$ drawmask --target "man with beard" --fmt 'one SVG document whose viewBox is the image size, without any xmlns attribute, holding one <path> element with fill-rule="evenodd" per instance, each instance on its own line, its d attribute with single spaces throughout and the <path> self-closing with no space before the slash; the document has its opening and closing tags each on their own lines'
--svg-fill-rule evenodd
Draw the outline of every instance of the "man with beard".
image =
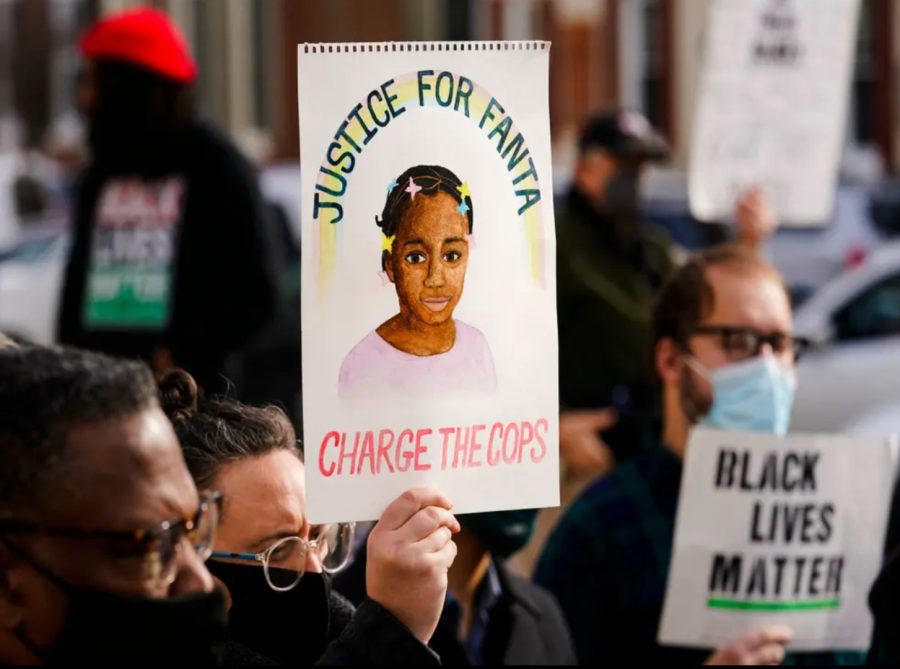
<svg viewBox="0 0 900 669">
<path fill-rule="evenodd" d="M 791 632 L 782 628 L 761 629 L 713 653 L 660 646 L 656 641 L 671 557 L 683 459 L 691 428 L 698 423 L 726 430 L 750 430 L 782 435 L 787 432 L 796 384 L 794 366 L 803 343 L 792 335 L 792 313 L 786 290 L 776 270 L 758 256 L 738 246 L 721 246 L 702 252 L 677 271 L 663 289 L 653 313 L 653 362 L 662 387 L 662 424 L 645 423 L 637 456 L 590 486 L 572 506 L 548 542 L 534 578 L 556 596 L 567 618 L 581 663 L 647 666 L 690 664 L 776 664 L 781 662 Z M 807 664 L 822 661 L 832 664 L 844 658 L 831 654 L 795 657 Z"/>
<path fill-rule="evenodd" d="M 262 329 L 275 311 L 276 290 L 263 203 L 252 166 L 222 137 L 195 118 L 192 96 L 197 71 L 182 36 L 164 13 L 151 9 L 136 9 L 106 18 L 90 29 L 79 45 L 87 63 L 79 104 L 87 118 L 92 161 L 81 179 L 75 208 L 74 239 L 65 277 L 58 328 L 61 342 L 126 357 L 143 358 L 159 372 L 177 365 L 187 369 L 210 391 L 224 390 L 226 362 Z"/>
<path fill-rule="evenodd" d="M 25 347 L 0 349 L 0 598 L 0 665 L 59 663 L 81 666 L 170 665 L 205 665 L 218 661 L 214 648 L 225 638 L 225 600 L 203 563 L 211 552 L 218 520 L 218 501 L 214 495 L 199 495 L 182 458 L 175 433 L 158 404 L 155 380 L 146 365 L 74 350 Z"/>
</svg>

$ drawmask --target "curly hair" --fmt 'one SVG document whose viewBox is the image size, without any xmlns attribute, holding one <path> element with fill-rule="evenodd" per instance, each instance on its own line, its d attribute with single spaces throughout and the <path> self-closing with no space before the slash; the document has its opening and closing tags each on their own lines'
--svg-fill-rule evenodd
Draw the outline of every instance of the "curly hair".
<svg viewBox="0 0 900 669">
<path fill-rule="evenodd" d="M 162 407 L 172 423 L 181 446 L 185 460 L 198 488 L 205 489 L 212 488 L 220 470 L 225 465 L 248 458 L 258 457 L 275 451 L 286 450 L 302 458 L 293 427 L 283 410 L 275 406 L 258 407 L 246 405 L 227 397 L 206 397 L 193 378 L 184 370 L 172 370 L 159 381 L 159 394 Z"/>
</svg>

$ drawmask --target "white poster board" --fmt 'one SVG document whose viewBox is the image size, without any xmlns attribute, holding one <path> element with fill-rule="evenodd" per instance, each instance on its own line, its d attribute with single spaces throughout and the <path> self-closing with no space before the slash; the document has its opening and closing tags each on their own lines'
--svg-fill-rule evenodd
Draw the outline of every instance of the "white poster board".
<svg viewBox="0 0 900 669">
<path fill-rule="evenodd" d="M 873 626 L 866 599 L 881 565 L 898 449 L 893 439 L 799 434 L 785 437 L 700 429 L 693 431 L 686 453 L 675 533 L 675 542 L 659 639 L 665 645 L 716 648 L 764 625 L 786 625 L 794 632 L 789 651 L 868 650 Z"/>
<path fill-rule="evenodd" d="M 689 197 L 692 214 L 701 221 L 731 220 L 736 198 L 749 187 L 761 186 L 782 225 L 814 226 L 827 224 L 833 207 L 834 192 L 846 121 L 859 9 L 859 0 L 713 0 L 710 9 L 690 156 Z"/>
<path fill-rule="evenodd" d="M 375 519 L 399 493 L 412 486 L 434 485 L 450 496 L 458 513 L 558 505 L 558 407 L 555 296 L 555 247 L 548 103 L 548 42 L 465 43 L 317 44 L 297 47 L 302 177 L 302 286 L 304 435 L 309 516 L 313 523 Z"/>
</svg>

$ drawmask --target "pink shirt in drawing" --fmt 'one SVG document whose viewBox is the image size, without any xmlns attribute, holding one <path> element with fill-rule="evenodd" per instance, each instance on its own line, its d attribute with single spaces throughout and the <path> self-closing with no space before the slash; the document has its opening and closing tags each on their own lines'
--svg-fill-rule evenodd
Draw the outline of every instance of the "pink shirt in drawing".
<svg viewBox="0 0 900 669">
<path fill-rule="evenodd" d="M 485 337 L 478 329 L 456 320 L 456 339 L 453 347 L 445 353 L 428 356 L 416 356 L 396 349 L 374 331 L 370 333 L 352 349 L 343 362 L 339 376 L 339 394 L 342 399 L 361 399 L 381 396 L 387 393 L 420 397 L 433 396 L 447 397 L 451 395 L 464 396 L 495 391 L 496 379 L 492 356 Z"/>
</svg>

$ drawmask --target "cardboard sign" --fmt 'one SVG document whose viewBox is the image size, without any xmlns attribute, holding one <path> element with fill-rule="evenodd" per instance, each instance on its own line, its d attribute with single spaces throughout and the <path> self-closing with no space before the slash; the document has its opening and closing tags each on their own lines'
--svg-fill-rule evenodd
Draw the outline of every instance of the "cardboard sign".
<svg viewBox="0 0 900 669">
<path fill-rule="evenodd" d="M 736 198 L 749 187 L 761 187 L 782 224 L 801 226 L 825 225 L 830 217 L 846 119 L 859 8 L 859 0 L 712 0 L 690 158 L 689 193 L 691 212 L 700 220 L 731 220 Z"/>
<path fill-rule="evenodd" d="M 455 513 L 558 505 L 558 422 L 555 254 L 548 106 L 548 44 L 540 42 L 465 43 L 301 44 L 298 51 L 302 192 L 303 399 L 308 508 L 313 523 L 373 519 L 404 489 L 425 484 L 437 486 L 453 499 Z"/>
<path fill-rule="evenodd" d="M 793 435 L 782 438 L 751 433 L 735 433 L 703 429 L 693 432 L 687 449 L 675 534 L 675 543 L 659 640 L 666 645 L 717 648 L 763 625 L 788 625 L 794 632 L 789 651 L 867 650 L 873 625 L 865 600 L 881 566 L 892 487 L 895 479 L 897 447 L 892 439 L 835 436 Z"/>
</svg>

